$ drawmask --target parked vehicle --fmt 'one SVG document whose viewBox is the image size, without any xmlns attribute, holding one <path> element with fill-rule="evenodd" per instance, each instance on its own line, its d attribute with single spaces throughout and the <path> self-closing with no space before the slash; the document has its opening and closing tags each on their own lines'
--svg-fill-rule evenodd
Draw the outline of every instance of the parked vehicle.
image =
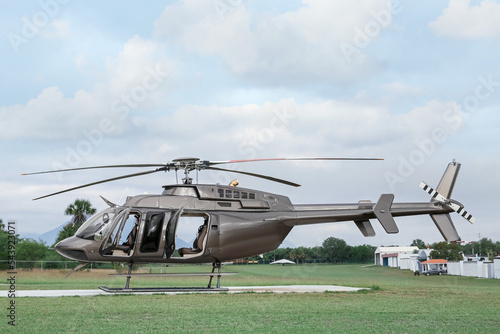
<svg viewBox="0 0 500 334">
<path fill-rule="evenodd" d="M 430 269 L 426 271 L 421 272 L 423 273 L 422 274 L 427 276 L 432 275 L 442 275 L 444 272 L 444 270 L 440 269 Z"/>
</svg>

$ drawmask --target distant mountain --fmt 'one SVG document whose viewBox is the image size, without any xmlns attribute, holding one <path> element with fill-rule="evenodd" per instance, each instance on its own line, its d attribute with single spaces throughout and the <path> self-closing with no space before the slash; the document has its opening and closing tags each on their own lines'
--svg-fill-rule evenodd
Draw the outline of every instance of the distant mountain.
<svg viewBox="0 0 500 334">
<path fill-rule="evenodd" d="M 176 248 L 191 248 L 193 246 L 194 238 L 191 241 L 187 242 L 182 239 L 178 238 L 176 238 Z"/>
<path fill-rule="evenodd" d="M 68 221 L 53 229 L 49 231 L 42 234 L 30 233 L 26 233 L 20 234 L 20 237 L 24 239 L 32 239 L 38 241 L 40 240 L 45 242 L 48 246 L 50 246 L 54 243 L 57 238 L 59 232 L 65 225 L 69 223 L 69 221 Z"/>
<path fill-rule="evenodd" d="M 20 238 L 24 239 L 28 239 L 39 240 L 40 234 L 38 233 L 20 233 Z"/>
<path fill-rule="evenodd" d="M 56 240 L 60 231 L 71 221 L 68 221 L 49 231 L 44 233 L 37 238 L 43 241 L 45 241 L 48 246 L 52 246 L 52 245 Z"/>
<path fill-rule="evenodd" d="M 60 231 L 68 224 L 71 222 L 71 219 L 51 230 L 40 235 L 36 237 L 27 236 L 20 236 L 23 237 L 28 237 L 32 238 L 36 240 L 41 240 L 45 242 L 48 246 L 52 246 L 56 240 Z M 85 218 L 90 218 L 90 214 Z"/>
</svg>

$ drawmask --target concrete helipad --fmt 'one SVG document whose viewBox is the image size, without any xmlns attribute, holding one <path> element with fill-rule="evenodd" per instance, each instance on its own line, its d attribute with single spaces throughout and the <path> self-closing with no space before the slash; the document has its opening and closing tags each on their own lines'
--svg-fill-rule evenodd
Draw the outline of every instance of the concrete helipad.
<svg viewBox="0 0 500 334">
<path fill-rule="evenodd" d="M 353 292 L 365 289 L 367 288 L 357 288 L 341 286 L 327 285 L 295 285 L 291 286 L 259 286 L 237 287 L 225 287 L 229 289 L 226 293 L 234 293 L 257 292 L 261 293 L 265 292 L 280 293 L 319 293 L 328 291 L 335 292 Z M 16 290 L 15 295 L 18 297 L 53 297 L 78 296 L 113 295 L 96 288 L 95 290 Z M 127 294 L 158 294 L 158 292 L 131 292 Z M 8 297 L 8 291 L 0 291 L 0 297 Z M 188 292 L 161 292 L 161 294 L 177 294 L 186 293 Z M 205 293 L 219 293 L 217 292 L 209 292 L 202 292 Z"/>
</svg>

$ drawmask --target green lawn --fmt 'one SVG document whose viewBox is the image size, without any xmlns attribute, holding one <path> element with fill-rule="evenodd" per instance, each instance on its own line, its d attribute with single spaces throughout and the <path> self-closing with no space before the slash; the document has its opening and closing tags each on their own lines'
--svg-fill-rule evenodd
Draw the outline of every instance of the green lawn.
<svg viewBox="0 0 500 334">
<path fill-rule="evenodd" d="M 305 284 L 326 284 L 376 288 L 371 292 L 341 293 L 274 294 L 270 293 L 154 295 L 118 295 L 87 297 L 36 298 L 17 298 L 16 303 L 16 329 L 8 328 L 6 316 L 0 326 L 0 332 L 41 333 L 49 332 L 62 333 L 139 333 L 152 332 L 185 333 L 215 332 L 220 333 L 339 333 L 343 332 L 368 333 L 498 333 L 500 329 L 500 280 L 449 276 L 414 277 L 410 271 L 372 266 L 350 265 L 306 265 L 294 266 L 244 265 L 224 267 L 224 271 L 238 271 L 240 275 L 223 277 L 222 286 Z M 63 272 L 18 272 L 17 289 L 63 289 L 80 288 L 93 289 L 100 285 L 121 288 L 124 284 L 125 278 L 111 278 L 104 273 L 95 270 L 91 273 L 86 271 L 76 273 L 65 280 Z M 206 278 L 159 279 L 155 278 L 132 279 L 131 287 L 205 285 Z M 210 271 L 209 266 L 183 266 L 167 268 L 171 271 Z M 2 308 L 6 314 L 8 298 L 1 298 Z"/>
</svg>

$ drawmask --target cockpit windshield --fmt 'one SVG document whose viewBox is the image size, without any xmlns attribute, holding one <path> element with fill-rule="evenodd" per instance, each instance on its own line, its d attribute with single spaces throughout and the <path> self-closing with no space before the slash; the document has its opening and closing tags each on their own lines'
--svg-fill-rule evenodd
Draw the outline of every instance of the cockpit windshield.
<svg viewBox="0 0 500 334">
<path fill-rule="evenodd" d="M 75 236 L 80 238 L 92 240 L 100 240 L 110 226 L 110 222 L 112 221 L 115 214 L 116 208 L 108 208 L 108 209 L 98 213 L 93 216 L 89 219 L 79 228 L 75 234 Z"/>
</svg>

